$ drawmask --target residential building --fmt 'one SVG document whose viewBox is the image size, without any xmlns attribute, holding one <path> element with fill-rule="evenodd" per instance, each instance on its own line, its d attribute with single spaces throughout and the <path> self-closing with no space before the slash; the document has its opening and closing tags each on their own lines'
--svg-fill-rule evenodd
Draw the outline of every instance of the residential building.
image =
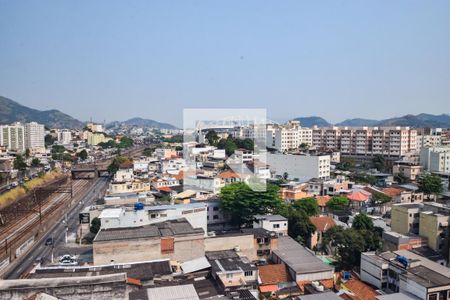
<svg viewBox="0 0 450 300">
<path fill-rule="evenodd" d="M 359 156 L 371 156 L 379 154 L 389 157 L 403 157 L 417 150 L 417 131 L 408 127 L 403 127 L 383 128 L 375 127 L 371 128 L 367 127 L 357 128 L 340 127 L 322 128 L 314 127 L 312 131 L 312 144 L 317 149 L 325 151 L 340 151 L 342 155 Z"/>
<path fill-rule="evenodd" d="M 234 251 L 212 251 L 210 252 L 206 252 L 206 256 L 211 265 L 211 271 L 213 278 L 217 281 L 222 292 L 226 293 L 233 290 L 244 289 L 256 290 L 258 282 L 258 268 L 243 257 L 239 257 Z"/>
<path fill-rule="evenodd" d="M 385 252 L 378 254 L 374 252 L 366 252 L 361 254 L 361 280 L 387 292 L 402 293 L 411 294 L 420 299 L 432 300 L 444 299 L 448 299 L 450 291 L 450 269 L 405 249 L 392 252 Z"/>
<path fill-rule="evenodd" d="M 253 228 L 261 228 L 266 229 L 266 230 L 275 232 L 280 236 L 287 236 L 288 234 L 288 222 L 287 218 L 284 217 L 279 215 L 255 215 L 254 217 Z"/>
<path fill-rule="evenodd" d="M 36 123 L 37 122 L 29 122 L 31 123 L 27 123 L 24 125 L 25 135 L 25 147 L 26 149 L 35 150 L 41 150 L 45 149 L 45 132 L 44 125 Z"/>
<path fill-rule="evenodd" d="M 287 124 L 283 125 L 272 125 L 267 128 L 267 137 L 266 141 L 268 147 L 276 149 L 281 152 L 294 151 L 299 150 L 299 148 L 302 144 L 308 146 L 308 147 L 312 145 L 312 129 L 306 128 L 302 128 L 299 121 L 291 120 Z"/>
<path fill-rule="evenodd" d="M 443 173 L 450 174 L 450 147 L 434 147 L 430 148 L 422 148 L 420 151 L 420 162 L 424 169 L 431 172 L 438 172 Z"/>
<path fill-rule="evenodd" d="M 10 125 L 0 125 L 0 140 L 1 144 L 0 145 L 6 147 L 7 150 L 21 153 L 25 152 L 25 129 L 23 125 L 19 123 L 17 123 Z"/>
<path fill-rule="evenodd" d="M 306 181 L 312 178 L 328 179 L 330 176 L 330 155 L 318 156 L 295 155 L 289 154 L 273 154 L 267 153 L 267 162 L 271 171 L 275 173 L 278 176 L 283 176 L 286 172 L 289 178 L 296 178 L 302 181 Z"/>
<path fill-rule="evenodd" d="M 316 230 L 315 231 L 311 236 L 309 243 L 309 247 L 312 249 L 318 245 L 321 245 L 324 233 L 331 228 L 337 225 L 336 224 L 336 223 L 333 218 L 332 218 L 328 216 L 312 216 L 314 217 L 310 217 L 310 219 L 311 223 L 315 226 Z"/>
<path fill-rule="evenodd" d="M 204 248 L 204 231 L 200 228 L 193 228 L 191 224 L 185 219 L 177 219 L 143 226 L 122 228 L 100 229 L 93 242 L 93 256 L 95 265 L 101 264 L 122 263 L 154 260 L 159 259 L 170 259 L 176 261 L 182 262 L 194 259 L 205 255 Z"/>
<path fill-rule="evenodd" d="M 62 130 L 57 130 L 57 140 L 59 144 L 63 145 L 67 145 L 71 143 L 72 141 L 72 134 L 70 130 L 68 129 L 60 129 Z"/>
<path fill-rule="evenodd" d="M 392 230 L 401 234 L 407 235 L 412 233 L 413 234 L 419 234 L 419 214 L 423 207 L 419 204 L 413 203 L 407 204 L 393 204 L 391 211 L 391 226 Z"/>
<path fill-rule="evenodd" d="M 87 144 L 92 145 L 98 145 L 98 144 L 107 142 L 112 139 L 111 138 L 106 136 L 105 135 L 103 132 L 94 132 L 88 131 L 86 135 L 87 143 Z"/>
<path fill-rule="evenodd" d="M 423 169 L 421 165 L 413 163 L 406 161 L 396 161 L 393 166 L 393 174 L 396 175 L 398 174 L 402 176 L 411 181 L 415 181 L 417 178 L 421 173 Z"/>
</svg>

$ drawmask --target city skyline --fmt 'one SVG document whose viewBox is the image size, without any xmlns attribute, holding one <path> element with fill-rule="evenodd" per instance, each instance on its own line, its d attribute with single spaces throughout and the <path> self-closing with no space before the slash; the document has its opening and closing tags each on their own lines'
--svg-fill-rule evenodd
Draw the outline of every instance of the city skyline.
<svg viewBox="0 0 450 300">
<path fill-rule="evenodd" d="M 200 2 L 192 6 L 181 2 L 176 6 L 160 3 L 134 2 L 132 6 L 117 2 L 108 2 L 108 14 L 102 13 L 106 3 L 98 1 L 94 3 L 30 3 L 18 2 L 1 4 L 0 43 L 5 46 L 0 47 L 0 94 L 37 109 L 57 109 L 81 120 L 112 121 L 140 117 L 181 125 L 182 108 L 267 108 L 271 119 L 281 121 L 301 116 L 320 116 L 332 123 L 355 117 L 377 119 L 425 112 L 434 114 L 449 113 L 450 43 L 450 21 L 446 15 L 448 2 L 385 2 L 369 3 L 345 2 L 313 3 L 285 2 L 280 5 L 259 5 L 255 1 L 231 5 Z M 326 106 L 334 106 L 329 110 L 320 109 Z"/>
</svg>

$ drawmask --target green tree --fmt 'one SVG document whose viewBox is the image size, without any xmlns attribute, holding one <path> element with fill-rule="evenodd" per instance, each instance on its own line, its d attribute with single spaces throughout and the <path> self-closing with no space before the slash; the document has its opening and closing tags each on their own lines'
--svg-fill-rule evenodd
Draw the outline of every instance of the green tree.
<svg viewBox="0 0 450 300">
<path fill-rule="evenodd" d="M 287 209 L 287 214 L 284 216 L 287 217 L 289 226 L 288 229 L 288 235 L 294 239 L 298 242 L 305 245 L 309 242 L 311 236 L 316 230 L 315 226 L 311 222 L 307 214 L 304 210 L 300 209 L 296 209 L 290 205 Z"/>
<path fill-rule="evenodd" d="M 94 234 L 97 234 L 100 229 L 101 225 L 101 222 L 99 218 L 97 217 L 96 217 L 92 219 L 90 228 L 90 232 Z"/>
<path fill-rule="evenodd" d="M 386 163 L 384 156 L 380 154 L 376 154 L 372 159 L 372 163 L 375 168 L 379 171 L 383 171 L 385 169 Z"/>
<path fill-rule="evenodd" d="M 235 150 L 237 150 L 238 147 L 237 146 L 232 138 L 227 138 L 225 144 L 224 148 L 227 155 L 230 156 L 234 154 Z"/>
<path fill-rule="evenodd" d="M 210 145 L 216 146 L 219 140 L 219 136 L 217 134 L 215 130 L 209 130 L 205 136 L 205 137 Z"/>
<path fill-rule="evenodd" d="M 441 194 L 443 191 L 443 186 L 441 178 L 437 175 L 427 173 L 418 177 L 417 182 L 420 191 L 428 195 L 435 194 L 433 195 Z"/>
<path fill-rule="evenodd" d="M 121 164 L 131 161 L 128 157 L 124 156 L 116 156 L 108 167 L 108 169 L 107 167 L 109 173 L 112 174 L 116 173 L 118 169 L 119 169 Z"/>
<path fill-rule="evenodd" d="M 84 148 L 83 150 L 77 153 L 77 157 L 81 159 L 82 160 L 83 160 L 87 159 L 88 155 L 87 151 Z"/>
<path fill-rule="evenodd" d="M 152 156 L 153 152 L 154 154 L 155 149 L 153 148 L 146 147 L 143 151 L 143 155 L 148 157 Z"/>
<path fill-rule="evenodd" d="M 20 154 L 16 156 L 13 162 L 13 166 L 15 170 L 16 169 L 20 171 L 24 171 L 28 167 L 22 155 L 20 155 Z"/>
<path fill-rule="evenodd" d="M 247 138 L 245 139 L 233 139 L 238 148 L 242 148 L 247 150 L 252 151 L 254 150 L 254 141 L 251 139 Z"/>
<path fill-rule="evenodd" d="M 30 150 L 28 147 L 25 152 L 25 157 L 28 158 L 30 157 Z"/>
<path fill-rule="evenodd" d="M 44 139 L 45 143 L 46 148 L 47 147 L 53 145 L 56 140 L 56 139 L 53 135 L 49 134 L 48 134 L 44 136 L 46 137 Z"/>
<path fill-rule="evenodd" d="M 130 148 L 132 147 L 134 143 L 133 139 L 130 138 L 126 136 L 123 136 L 120 140 L 120 142 L 117 147 L 120 148 L 125 149 Z"/>
<path fill-rule="evenodd" d="M 230 214 L 231 218 L 231 223 L 239 226 L 251 224 L 255 215 L 260 214 L 267 214 L 278 210 L 283 205 L 279 196 L 279 187 L 268 183 L 266 191 L 254 191 L 245 182 L 239 182 L 228 185 L 222 188 L 220 194 L 221 204 L 224 211 Z"/>
<path fill-rule="evenodd" d="M 298 210 L 302 210 L 309 216 L 315 216 L 319 214 L 320 213 L 320 209 L 316 200 L 317 199 L 311 198 L 305 198 L 297 201 L 293 204 L 293 207 Z"/>
<path fill-rule="evenodd" d="M 373 221 L 370 217 L 363 213 L 359 213 L 361 214 L 356 215 L 354 219 L 351 227 L 357 230 L 373 230 L 374 224 L 373 226 Z"/>
<path fill-rule="evenodd" d="M 347 209 L 349 205 L 349 201 L 348 198 L 341 196 L 333 196 L 326 204 L 329 209 L 334 212 L 343 211 Z"/>
<path fill-rule="evenodd" d="M 355 160 L 352 158 L 342 157 L 340 163 L 337 164 L 337 168 L 343 170 L 352 170 L 355 168 L 356 164 Z"/>
<path fill-rule="evenodd" d="M 387 195 L 383 193 L 374 191 L 375 192 L 371 192 L 372 196 L 372 201 L 375 206 L 381 206 L 391 201 L 393 199 Z"/>
<path fill-rule="evenodd" d="M 39 158 L 33 158 L 31 162 L 31 166 L 33 167 L 37 167 L 41 166 L 41 162 L 40 162 Z"/>
</svg>

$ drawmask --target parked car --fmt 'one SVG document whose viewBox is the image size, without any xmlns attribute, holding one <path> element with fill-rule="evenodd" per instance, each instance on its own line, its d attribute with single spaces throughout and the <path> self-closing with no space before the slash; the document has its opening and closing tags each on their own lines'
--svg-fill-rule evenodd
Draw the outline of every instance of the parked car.
<svg viewBox="0 0 450 300">
<path fill-rule="evenodd" d="M 54 238 L 50 237 L 46 239 L 45 244 L 46 246 L 53 245 L 53 239 Z"/>
</svg>

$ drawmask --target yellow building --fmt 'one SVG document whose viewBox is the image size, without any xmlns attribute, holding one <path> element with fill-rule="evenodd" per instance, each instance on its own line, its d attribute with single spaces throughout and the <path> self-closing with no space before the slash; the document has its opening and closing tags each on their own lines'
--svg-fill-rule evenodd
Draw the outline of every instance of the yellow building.
<svg viewBox="0 0 450 300">
<path fill-rule="evenodd" d="M 103 143 L 107 142 L 112 139 L 108 137 L 107 137 L 102 133 L 96 133 L 88 131 L 87 134 L 87 143 L 90 145 L 98 145 L 99 143 Z"/>
<path fill-rule="evenodd" d="M 450 217 L 448 216 L 437 213 L 434 213 L 430 211 L 420 213 L 420 217 L 419 236 L 427 237 L 428 241 L 428 246 L 434 250 L 440 252 L 443 248 L 446 243 L 445 241 L 446 237 L 446 231 L 449 225 Z"/>
</svg>

